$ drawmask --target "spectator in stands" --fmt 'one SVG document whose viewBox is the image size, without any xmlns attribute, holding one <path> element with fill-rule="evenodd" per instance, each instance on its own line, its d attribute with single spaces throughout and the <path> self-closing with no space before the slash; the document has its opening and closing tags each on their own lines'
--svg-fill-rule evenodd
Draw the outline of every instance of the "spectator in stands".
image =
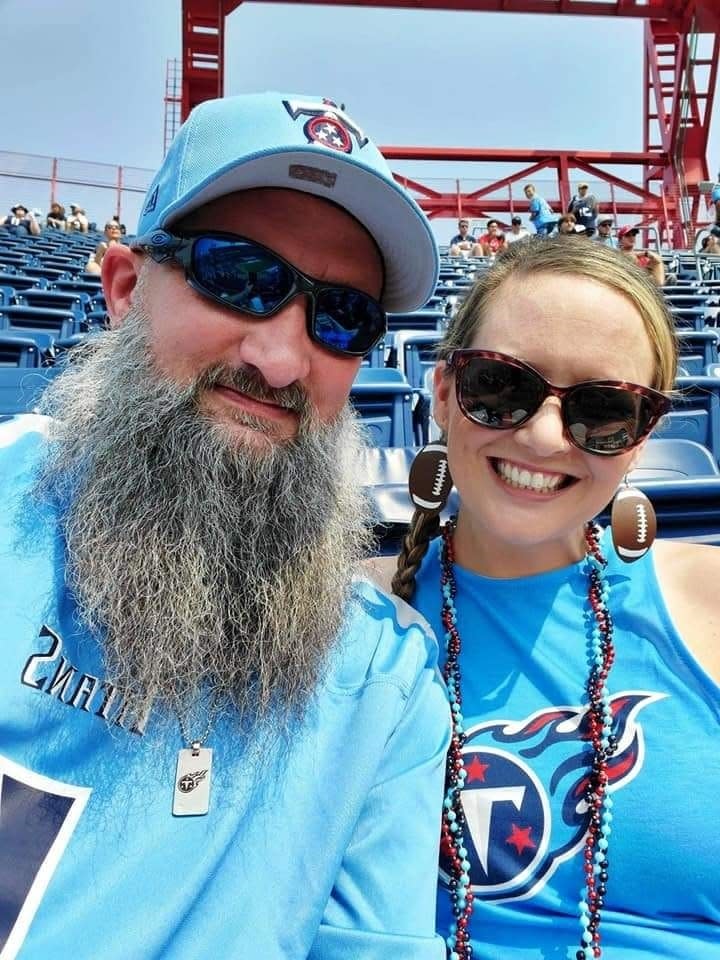
<svg viewBox="0 0 720 960">
<path fill-rule="evenodd" d="M 703 238 L 699 252 L 703 254 L 712 255 L 720 255 L 720 240 L 712 234 L 709 234 Z"/>
<path fill-rule="evenodd" d="M 513 216 L 511 219 L 511 230 L 505 235 L 506 245 L 508 245 L 530 236 L 532 235 L 522 226 L 522 218 L 519 216 Z"/>
<path fill-rule="evenodd" d="M 597 221 L 597 235 L 593 237 L 593 240 L 613 249 L 618 249 L 618 242 L 616 238 L 612 236 L 612 232 L 613 221 L 611 217 L 600 215 Z"/>
<path fill-rule="evenodd" d="M 51 205 L 46 220 L 46 226 L 53 229 L 62 230 L 66 230 L 66 215 L 64 206 L 55 201 Z"/>
<path fill-rule="evenodd" d="M 23 204 L 19 203 L 11 207 L 11 212 L 3 219 L 2 224 L 9 233 L 20 236 L 39 235 L 41 232 L 41 228 L 33 213 L 26 208 Z"/>
<path fill-rule="evenodd" d="M 468 256 L 476 242 L 476 238 L 470 233 L 470 224 L 469 220 L 465 218 L 461 218 L 458 222 L 458 233 L 450 240 L 449 249 L 450 256 Z"/>
<path fill-rule="evenodd" d="M 573 214 L 567 213 L 560 217 L 557 226 L 557 235 L 562 236 L 586 236 L 585 228 L 579 227 Z"/>
<path fill-rule="evenodd" d="M 472 250 L 471 255 L 476 256 L 494 257 L 498 253 L 505 249 L 505 236 L 500 230 L 499 222 L 494 219 L 490 219 L 487 224 L 486 233 L 481 236 Z"/>
<path fill-rule="evenodd" d="M 533 184 L 527 184 L 524 188 L 524 192 L 529 202 L 529 217 L 532 224 L 534 225 L 536 233 L 541 236 L 549 235 L 553 230 L 558 219 L 545 199 L 537 193 Z"/>
<path fill-rule="evenodd" d="M 121 242 L 120 223 L 113 219 L 106 222 L 104 230 L 104 239 L 97 244 L 95 251 L 91 255 L 85 268 L 86 272 L 100 274 L 103 257 L 110 245 Z"/>
<path fill-rule="evenodd" d="M 673 541 L 652 544 L 655 527 L 650 500 L 630 484 L 651 429 L 667 408 L 677 369 L 675 329 L 662 295 L 643 270 L 599 244 L 552 240 L 514 245 L 477 281 L 444 338 L 435 375 L 434 415 L 447 444 L 445 495 L 454 482 L 458 514 L 440 528 L 441 490 L 427 503 L 428 485 L 412 487 L 421 504 L 405 541 L 394 589 L 412 602 L 447 643 L 444 671 L 454 707 L 456 735 L 448 758 L 438 921 L 452 956 L 467 956 L 462 939 L 467 928 L 475 958 L 624 957 L 705 957 L 720 945 L 720 891 L 716 870 L 720 840 L 706 837 L 707 810 L 716 810 L 720 727 L 720 611 L 717 601 L 720 555 L 717 548 Z M 437 456 L 425 453 L 428 475 L 417 460 L 411 477 L 440 476 Z M 616 493 L 611 523 L 603 530 L 594 520 Z"/>
<path fill-rule="evenodd" d="M 568 208 L 568 212 L 574 215 L 577 224 L 585 228 L 586 236 L 592 237 L 595 232 L 598 209 L 597 201 L 594 195 L 589 193 L 589 185 L 581 182 L 578 186 L 578 192 L 571 200 Z"/>
<path fill-rule="evenodd" d="M 636 237 L 639 233 L 639 228 L 627 225 L 620 228 L 617 233 L 619 250 L 634 260 L 637 264 L 648 272 L 660 287 L 665 283 L 665 269 L 663 261 L 659 254 L 650 250 L 635 250 Z"/>
<path fill-rule="evenodd" d="M 713 208 L 714 220 L 714 224 L 710 231 L 715 237 L 720 237 L 720 182 L 719 182 L 714 185 L 711 194 L 710 200 Z M 720 181 L 720 172 L 718 174 L 718 181 Z"/>
<path fill-rule="evenodd" d="M 0 425 L 1 563 L 3 643 L 0 695 L 3 772 L 12 771 L 12 803 L 3 802 L 3 834 L 12 837 L 13 856 L 35 857 L 3 875 L 3 926 L 25 957 L 58 955 L 52 944 L 86 943 L 91 930 L 95 954 L 122 931 L 124 957 L 406 958 L 436 960 L 445 952 L 433 926 L 444 756 L 449 738 L 448 704 L 436 671 L 436 643 L 416 614 L 355 574 L 369 540 L 369 511 L 356 470 L 362 444 L 347 398 L 362 357 L 385 334 L 385 310 L 408 311 L 426 304 L 438 277 L 437 249 L 428 221 L 355 122 L 329 100 L 262 94 L 203 101 L 181 128 L 144 200 L 134 248 L 112 243 L 103 257 L 102 278 L 112 329 L 96 335 L 43 395 L 49 421 L 35 417 Z"/>
<path fill-rule="evenodd" d="M 67 219 L 67 230 L 87 233 L 89 228 L 89 222 L 84 209 L 76 204 L 70 204 L 71 214 Z"/>
</svg>

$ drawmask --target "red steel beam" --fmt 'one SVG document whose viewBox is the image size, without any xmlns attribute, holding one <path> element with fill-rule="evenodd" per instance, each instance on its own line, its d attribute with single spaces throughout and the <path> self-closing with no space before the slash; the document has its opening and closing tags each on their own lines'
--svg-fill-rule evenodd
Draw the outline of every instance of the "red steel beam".
<svg viewBox="0 0 720 960">
<path fill-rule="evenodd" d="M 622 17 L 673 19 L 682 18 L 683 10 L 678 10 L 675 0 L 662 0 L 651 7 L 639 0 L 545 0 L 312 0 L 313 5 L 375 7 L 474 12 L 539 13 Z M 273 0 L 287 4 L 304 4 L 308 0 Z M 240 5 L 243 0 L 230 0 L 232 9 Z M 257 0 L 246 0 L 246 2 L 257 2 Z"/>
<path fill-rule="evenodd" d="M 531 150 L 463 147 L 425 147 L 388 145 L 381 148 L 386 158 L 394 160 L 416 160 L 488 162 L 544 162 L 551 158 L 557 158 L 557 162 L 578 160 L 589 163 L 599 163 L 625 165 L 641 165 L 662 162 L 665 155 L 656 151 L 641 152 L 599 151 L 579 151 L 540 149 Z"/>
</svg>

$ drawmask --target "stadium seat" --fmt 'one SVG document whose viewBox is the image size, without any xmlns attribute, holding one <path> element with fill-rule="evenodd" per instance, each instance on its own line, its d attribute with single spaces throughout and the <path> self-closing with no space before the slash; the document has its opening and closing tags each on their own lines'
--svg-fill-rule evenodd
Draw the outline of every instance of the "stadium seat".
<svg viewBox="0 0 720 960">
<path fill-rule="evenodd" d="M 0 307 L 0 333 L 11 336 L 31 337 L 41 349 L 48 349 L 55 339 L 69 336 L 80 331 L 80 323 L 72 312 L 35 307 L 11 305 Z"/>
<path fill-rule="evenodd" d="M 48 282 L 45 278 L 31 277 L 24 273 L 11 273 L 0 271 L 0 285 L 12 287 L 16 291 L 40 287 L 48 287 Z"/>
<path fill-rule="evenodd" d="M 41 352 L 34 339 L 11 336 L 5 336 L 0 333 L 0 367 L 21 368 L 39 368 L 41 364 Z"/>
<path fill-rule="evenodd" d="M 79 320 L 84 319 L 90 303 L 90 298 L 87 293 L 74 291 L 65 291 L 49 289 L 32 288 L 17 293 L 17 303 L 21 305 L 44 308 L 65 310 L 70 312 Z"/>
<path fill-rule="evenodd" d="M 61 280 L 66 279 L 68 275 L 67 271 L 43 266 L 36 264 L 31 265 L 26 265 L 23 269 L 26 275 L 37 278 L 41 278 L 51 283 Z"/>
<path fill-rule="evenodd" d="M 403 330 L 395 333 L 393 354 L 398 368 L 405 376 L 413 390 L 416 397 L 413 407 L 413 423 L 415 443 L 421 445 L 429 441 L 429 418 L 431 398 L 426 386 L 426 378 L 428 371 L 432 371 L 435 365 L 436 348 L 443 335 L 441 331 L 413 331 Z"/>
<path fill-rule="evenodd" d="M 82 292 L 86 293 L 93 299 L 102 291 L 100 278 L 97 276 L 95 280 L 85 279 L 80 279 L 88 276 L 83 274 L 76 278 L 67 278 L 56 280 L 52 285 L 53 289 L 72 292 Z"/>
<path fill-rule="evenodd" d="M 408 313 L 394 313 L 388 314 L 388 330 L 392 331 L 405 330 L 438 330 L 444 328 L 447 318 L 443 310 L 431 310 L 423 309 Z"/>
<path fill-rule="evenodd" d="M 708 366 L 719 361 L 718 350 L 718 344 L 720 340 L 720 335 L 716 330 L 688 331 L 678 331 L 679 363 L 690 376 L 703 375 Z"/>
<path fill-rule="evenodd" d="M 720 458 L 720 378 L 709 376 L 685 376 L 676 378 L 671 411 L 662 418 L 656 432 L 659 438 L 672 439 L 680 438 L 696 441 L 709 449 L 716 459 Z"/>
<path fill-rule="evenodd" d="M 412 390 L 400 371 L 390 368 L 361 367 L 351 388 L 350 400 L 366 430 L 368 439 L 372 445 L 380 447 L 402 447 L 413 444 L 412 407 Z"/>
<path fill-rule="evenodd" d="M 53 377 L 57 368 L 47 368 L 40 370 L 32 370 L 25 368 L 0 367 L 0 415 L 10 415 L 33 412 L 42 393 L 48 383 Z"/>
</svg>

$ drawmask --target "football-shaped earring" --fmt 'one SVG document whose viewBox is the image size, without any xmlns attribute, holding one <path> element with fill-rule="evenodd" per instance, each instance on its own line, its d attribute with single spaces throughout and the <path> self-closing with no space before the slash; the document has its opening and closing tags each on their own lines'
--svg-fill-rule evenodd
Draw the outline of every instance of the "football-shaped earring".
<svg viewBox="0 0 720 960">
<path fill-rule="evenodd" d="M 445 506 L 452 487 L 452 481 L 449 470 L 446 445 L 439 443 L 432 443 L 423 447 L 415 457 L 410 470 L 408 484 L 411 499 L 416 508 L 430 514 L 441 511 Z"/>
<path fill-rule="evenodd" d="M 638 489 L 626 484 L 616 493 L 611 510 L 611 531 L 613 543 L 618 556 L 627 563 L 633 562 L 644 556 L 651 547 L 657 533 L 657 523 L 654 508 L 646 495 Z"/>
</svg>

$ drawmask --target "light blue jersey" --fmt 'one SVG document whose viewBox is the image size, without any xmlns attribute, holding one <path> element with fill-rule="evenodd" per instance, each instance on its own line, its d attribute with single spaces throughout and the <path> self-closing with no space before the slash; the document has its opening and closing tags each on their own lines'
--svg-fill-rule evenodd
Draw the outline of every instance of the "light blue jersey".
<svg viewBox="0 0 720 960">
<path fill-rule="evenodd" d="M 550 206 L 545 199 L 536 193 L 529 201 L 529 210 L 531 221 L 535 228 L 536 232 L 540 232 L 550 224 L 554 224 L 559 217 L 552 210 Z"/>
<path fill-rule="evenodd" d="M 588 823 L 582 797 L 590 750 L 582 729 L 588 671 L 587 576 L 582 562 L 569 567 L 519 579 L 491 579 L 456 567 L 458 628 L 462 643 L 460 662 L 467 779 L 462 798 L 467 822 L 466 844 L 475 899 L 471 925 L 475 959 L 484 960 L 575 960 L 580 937 L 578 902 L 583 888 L 582 845 Z M 608 681 L 618 747 L 607 768 L 614 815 L 608 849 L 609 875 L 601 926 L 603 960 L 720 960 L 720 832 L 716 829 L 720 807 L 720 689 L 695 661 L 669 617 L 657 583 L 652 553 L 629 566 L 618 559 L 606 531 L 603 539 L 617 654 Z M 434 540 L 422 564 L 413 601 L 442 638 L 439 540 Z M 438 927 L 446 935 L 452 916 L 442 859 Z"/>
<path fill-rule="evenodd" d="M 341 641 L 305 723 L 286 748 L 274 748 L 249 769 L 230 721 L 219 721 L 207 739 L 214 752 L 211 803 L 207 816 L 177 817 L 171 813 L 178 750 L 184 745 L 177 723 L 152 717 L 146 723 L 128 712 L 121 693 L 106 682 L 99 645 L 79 625 L 75 604 L 65 585 L 63 546 L 51 508 L 34 506 L 26 495 L 43 443 L 44 419 L 24 416 L 0 426 L 0 650 L 0 959 L 5 960 L 205 960 L 387 960 L 442 960 L 445 947 L 435 935 L 435 879 L 448 719 L 447 700 L 435 666 L 436 646 L 424 622 L 408 608 L 361 580 L 356 583 Z"/>
</svg>

